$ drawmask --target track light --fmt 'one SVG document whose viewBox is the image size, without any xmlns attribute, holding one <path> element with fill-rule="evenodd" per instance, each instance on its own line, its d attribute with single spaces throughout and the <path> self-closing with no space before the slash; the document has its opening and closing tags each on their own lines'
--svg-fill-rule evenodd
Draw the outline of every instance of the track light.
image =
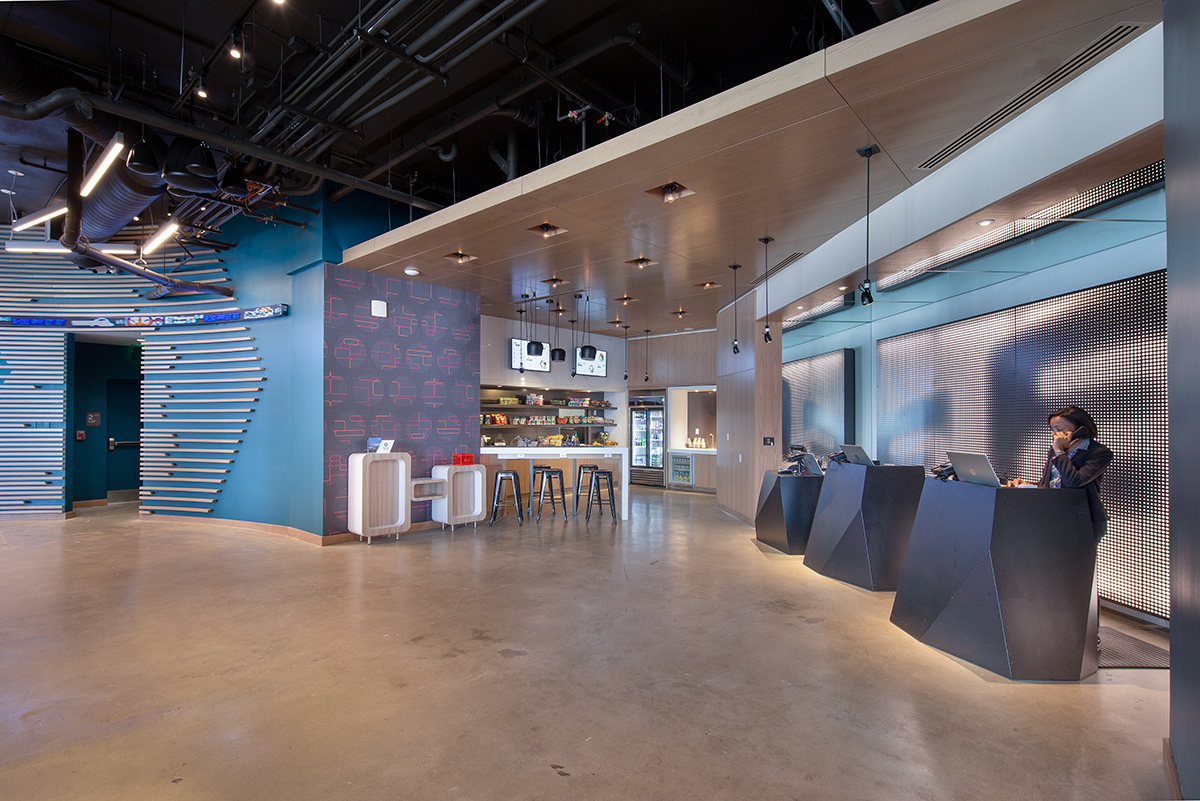
<svg viewBox="0 0 1200 801">
<path fill-rule="evenodd" d="M 123 134 L 118 131 L 113 137 L 103 151 L 99 160 L 85 178 L 83 185 L 80 191 L 80 195 L 85 197 L 89 195 L 116 159 L 124 149 Z"/>
<path fill-rule="evenodd" d="M 736 288 L 736 271 L 740 269 L 740 265 L 734 264 L 729 267 L 733 272 L 733 324 L 734 336 L 732 342 L 732 352 L 736 355 L 740 353 L 739 343 L 737 335 L 738 325 L 738 317 L 737 308 L 738 298 Z"/>
<path fill-rule="evenodd" d="M 206 86 L 206 77 L 203 73 L 198 80 L 195 92 L 197 96 L 202 99 L 208 99 L 208 94 Z"/>
<path fill-rule="evenodd" d="M 242 45 L 238 41 L 242 39 L 242 31 L 240 26 L 235 26 L 230 34 L 230 41 L 229 56 L 235 59 L 241 59 L 243 55 Z"/>
<path fill-rule="evenodd" d="M 871 305 L 874 301 L 871 291 L 871 283 L 869 279 L 862 282 L 859 286 L 861 293 L 860 299 L 861 305 L 866 306 Z"/>
<path fill-rule="evenodd" d="M 142 254 L 145 255 L 153 252 L 176 233 L 179 228 L 179 224 L 175 222 L 171 222 L 162 226 L 158 231 L 142 248 Z"/>
<path fill-rule="evenodd" d="M 763 337 L 764 343 L 769 344 L 772 342 L 769 321 L 771 310 L 769 298 L 769 259 L 768 252 L 770 242 L 775 240 L 769 236 L 765 236 L 758 239 L 764 246 L 764 272 L 763 276 L 764 304 L 766 308 L 766 318 L 764 324 Z"/>
<path fill-rule="evenodd" d="M 735 355 L 740 353 L 739 343 L 737 338 L 735 337 L 732 342 L 732 351 Z"/>
<path fill-rule="evenodd" d="M 647 329 L 644 330 L 645 338 L 645 345 L 646 349 L 645 354 L 645 364 L 646 370 L 644 378 L 644 382 L 649 382 L 649 376 L 648 372 L 649 360 L 648 350 L 649 342 L 649 335 L 652 330 Z"/>
</svg>

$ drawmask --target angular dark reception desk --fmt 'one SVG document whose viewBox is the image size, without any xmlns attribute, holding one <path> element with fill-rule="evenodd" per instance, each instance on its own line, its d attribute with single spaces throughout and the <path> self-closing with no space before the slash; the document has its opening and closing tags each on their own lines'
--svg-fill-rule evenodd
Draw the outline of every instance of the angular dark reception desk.
<svg viewBox="0 0 1200 801">
<path fill-rule="evenodd" d="M 1085 491 L 994 488 L 930 478 L 925 483 L 890 621 L 924 643 L 1009 678 L 1020 680 L 1078 680 L 1097 670 L 1097 622 L 1093 583 L 1096 549 Z"/>
<path fill-rule="evenodd" d="M 824 575 L 874 591 L 888 591 L 896 589 L 922 490 L 925 472 L 921 466 L 866 466 L 853 464 L 833 463 L 825 474 L 805 553 L 805 565 Z"/>
<path fill-rule="evenodd" d="M 774 471 L 766 471 L 763 478 L 755 521 L 756 539 L 787 554 L 797 555 L 805 552 L 823 481 L 822 476 L 787 474 L 780 474 Z"/>
</svg>

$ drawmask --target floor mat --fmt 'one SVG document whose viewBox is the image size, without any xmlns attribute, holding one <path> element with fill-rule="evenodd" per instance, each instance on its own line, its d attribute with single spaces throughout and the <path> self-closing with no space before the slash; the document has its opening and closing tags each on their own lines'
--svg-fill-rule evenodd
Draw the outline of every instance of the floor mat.
<svg viewBox="0 0 1200 801">
<path fill-rule="evenodd" d="M 1100 626 L 1099 631 L 1100 637 L 1099 668 L 1141 668 L 1166 669 L 1170 667 L 1170 656 L 1169 651 L 1107 626 Z"/>
</svg>

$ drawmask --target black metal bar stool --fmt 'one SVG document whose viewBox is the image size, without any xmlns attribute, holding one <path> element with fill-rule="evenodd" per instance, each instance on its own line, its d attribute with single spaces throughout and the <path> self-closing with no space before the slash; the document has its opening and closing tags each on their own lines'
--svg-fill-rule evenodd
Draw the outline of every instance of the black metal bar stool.
<svg viewBox="0 0 1200 801">
<path fill-rule="evenodd" d="M 528 499 L 528 514 L 531 518 L 534 514 L 533 505 L 533 498 L 539 484 L 538 480 L 543 474 L 543 473 L 552 469 L 549 465 L 533 465 L 531 469 L 530 478 L 531 484 Z M 553 494 L 550 495 L 553 503 Z"/>
<path fill-rule="evenodd" d="M 519 474 L 515 471 L 507 470 L 495 473 L 493 496 L 493 503 L 489 525 L 493 525 L 495 521 L 497 512 L 502 507 L 515 507 L 519 525 L 523 523 L 523 514 L 522 510 L 523 504 L 520 486 Z M 501 502 L 501 496 L 504 480 L 511 480 L 514 496 L 513 502 Z"/>
<path fill-rule="evenodd" d="M 557 479 L 559 486 L 559 497 L 563 508 L 564 520 L 568 519 L 565 499 L 564 474 L 563 469 L 554 469 L 547 467 L 541 473 L 542 479 L 539 497 L 537 520 L 540 524 L 540 517 L 544 500 L 546 495 L 547 483 L 549 483 L 549 494 L 553 512 L 556 513 L 553 482 Z M 532 498 L 532 491 L 530 497 Z"/>
<path fill-rule="evenodd" d="M 596 470 L 592 471 L 591 480 L 589 487 L 587 512 L 585 516 L 585 522 L 590 522 L 590 515 L 594 498 L 602 516 L 604 499 L 600 490 L 604 489 L 600 482 L 606 484 L 611 514 L 615 523 L 616 517 L 612 470 Z"/>
<path fill-rule="evenodd" d="M 592 475 L 599 467 L 593 464 L 587 464 L 577 466 L 577 473 L 574 486 L 574 515 L 577 516 L 578 512 L 578 502 L 582 494 L 581 483 L 581 478 L 584 473 L 587 473 L 589 477 L 589 489 L 593 482 Z"/>
</svg>

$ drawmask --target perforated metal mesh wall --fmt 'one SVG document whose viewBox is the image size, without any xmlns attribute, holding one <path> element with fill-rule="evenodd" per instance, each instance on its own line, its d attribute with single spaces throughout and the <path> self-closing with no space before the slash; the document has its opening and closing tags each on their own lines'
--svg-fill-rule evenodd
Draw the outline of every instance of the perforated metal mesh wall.
<svg viewBox="0 0 1200 801">
<path fill-rule="evenodd" d="M 850 350 L 839 350 L 782 364 L 784 424 L 784 445 L 799 444 L 820 455 L 836 450 L 841 443 L 854 441 L 853 399 L 854 352 Z"/>
<path fill-rule="evenodd" d="M 989 453 L 1000 476 L 1039 480 L 1050 444 L 1046 416 L 1062 406 L 1076 405 L 1088 410 L 1097 422 L 1101 439 L 1116 455 L 1105 476 L 1102 494 L 1111 523 L 1099 551 L 1098 579 L 1100 596 L 1166 619 L 1170 612 L 1168 526 L 1166 272 L 1161 271 L 877 342 L 879 458 L 893 463 L 932 466 L 945 461 L 947 449 Z"/>
</svg>

